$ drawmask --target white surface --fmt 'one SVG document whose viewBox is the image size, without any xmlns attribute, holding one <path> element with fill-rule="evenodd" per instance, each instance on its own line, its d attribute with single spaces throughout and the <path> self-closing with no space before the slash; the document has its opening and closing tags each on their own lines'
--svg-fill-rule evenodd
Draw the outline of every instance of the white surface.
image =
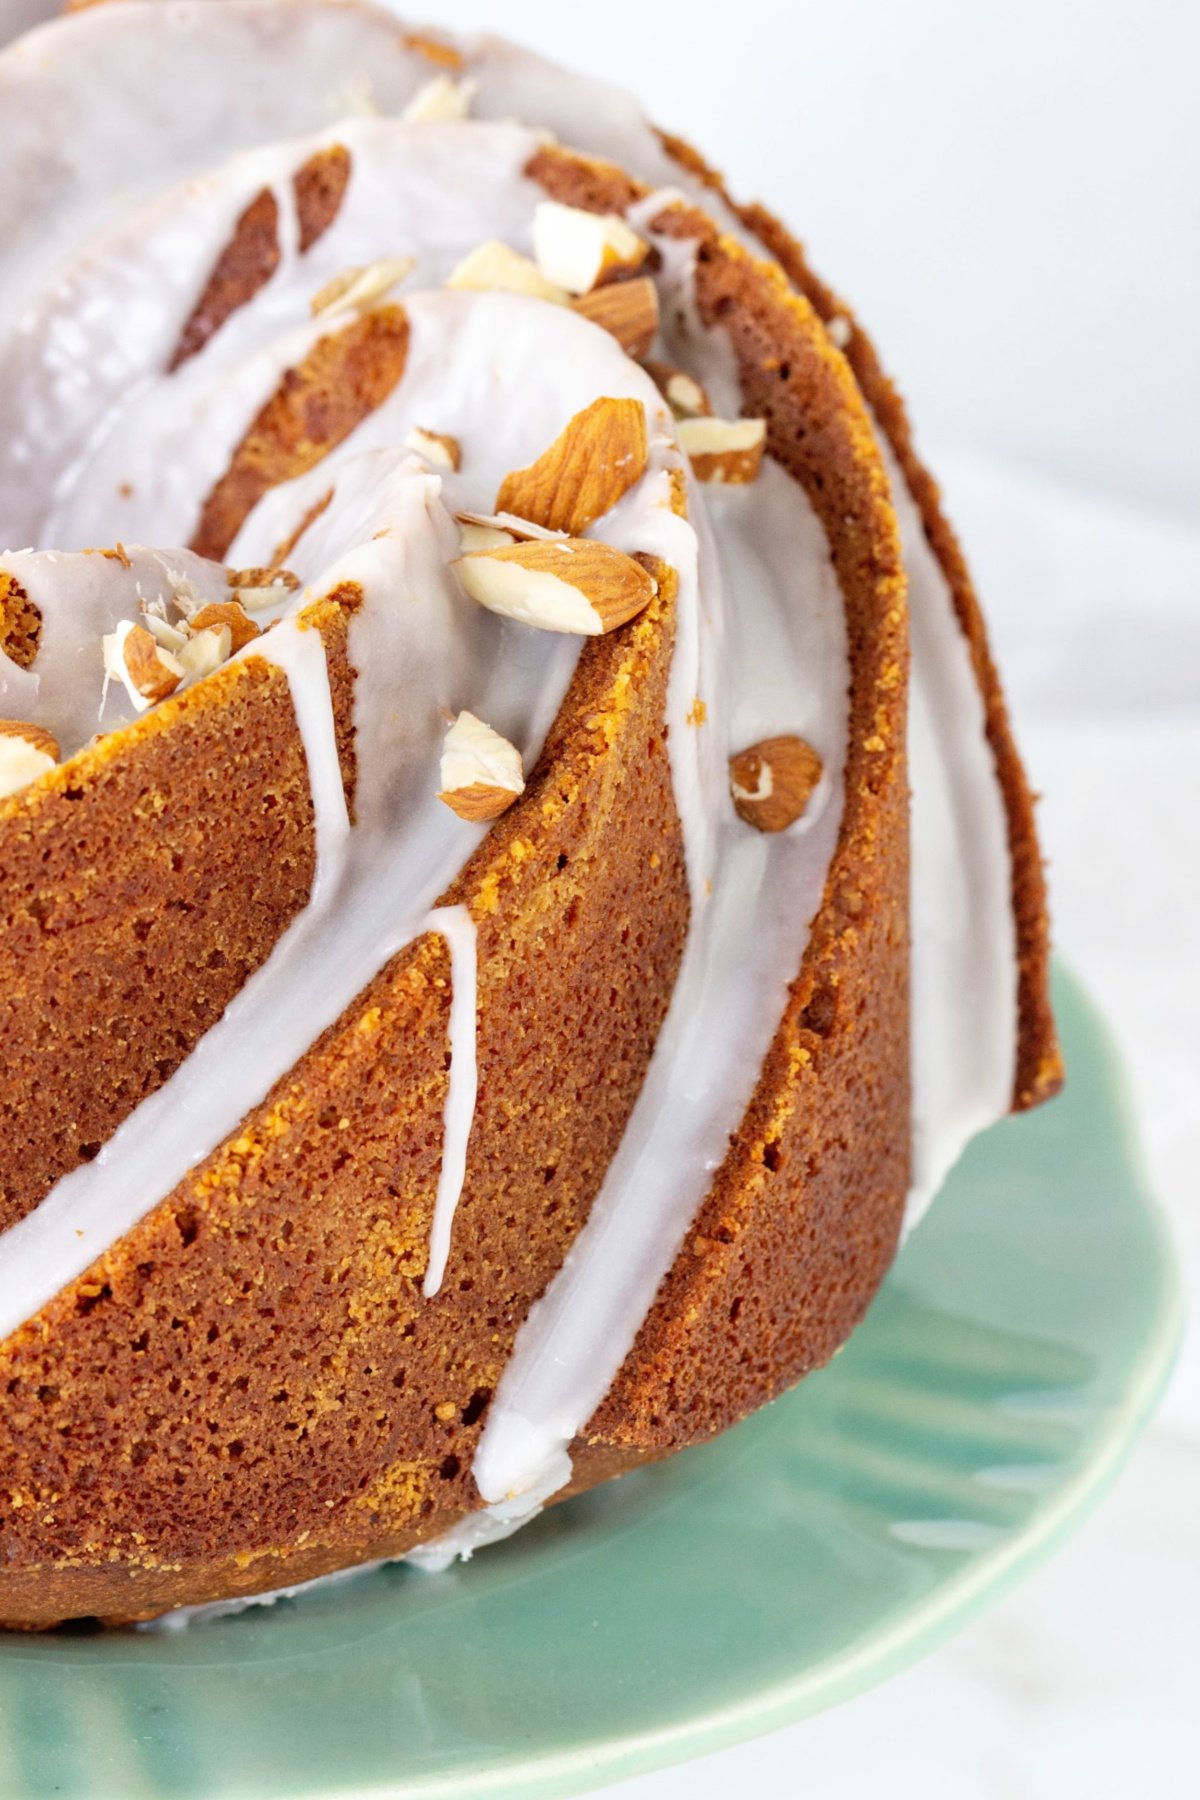
<svg viewBox="0 0 1200 1800">
<path fill-rule="evenodd" d="M 817 264 L 855 301 L 911 397 L 924 440 L 967 447 L 933 457 L 979 577 L 1043 806 L 1059 944 L 1122 1031 L 1139 1099 L 1153 1177 L 1177 1224 L 1193 1296 L 1200 1295 L 1200 1072 L 1197 825 L 1200 821 L 1200 528 L 1186 528 L 1200 485 L 1200 204 L 1200 111 L 1194 102 L 1200 11 L 1179 0 L 1146 0 L 1138 9 L 1086 0 L 745 0 L 678 7 L 608 0 L 602 15 L 553 0 L 462 0 L 428 0 L 427 11 L 449 26 L 492 26 L 638 88 L 659 118 L 696 139 L 743 191 L 771 202 L 804 234 Z M 1192 1341 L 1158 1423 L 1110 1500 L 1063 1553 L 987 1618 L 911 1672 L 836 1711 L 749 1746 L 610 1790 L 622 1800 L 712 1800 L 733 1793 L 826 1800 L 1113 1800 L 1141 1792 L 1172 1800 L 1194 1794 L 1200 1543 L 1200 1348 Z M 9 24 L 27 0 L 0 0 L 0 23 Z"/>
</svg>

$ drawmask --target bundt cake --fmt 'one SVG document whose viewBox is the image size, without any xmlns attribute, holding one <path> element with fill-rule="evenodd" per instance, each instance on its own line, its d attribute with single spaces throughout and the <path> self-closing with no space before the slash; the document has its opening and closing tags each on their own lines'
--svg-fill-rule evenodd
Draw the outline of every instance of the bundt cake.
<svg viewBox="0 0 1200 1800">
<path fill-rule="evenodd" d="M 0 547 L 0 1119 L 0 1363 L 2 1367 L 0 1621 L 31 1628 L 89 1615 L 116 1623 L 261 1594 L 384 1557 L 443 1561 L 512 1530 L 546 1503 L 717 1433 L 828 1359 L 863 1315 L 901 1237 L 974 1131 L 1055 1091 L 1061 1072 L 1047 996 L 1045 895 L 1028 794 L 966 570 L 871 345 L 773 218 L 735 205 L 693 151 L 653 132 L 625 99 L 492 39 L 454 45 L 355 0 L 119 0 L 32 32 L 0 56 Z"/>
</svg>

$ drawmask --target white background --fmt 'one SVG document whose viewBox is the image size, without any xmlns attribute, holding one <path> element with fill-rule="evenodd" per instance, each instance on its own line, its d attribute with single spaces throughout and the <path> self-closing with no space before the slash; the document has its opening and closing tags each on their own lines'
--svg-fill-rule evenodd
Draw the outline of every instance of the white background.
<svg viewBox="0 0 1200 1800">
<path fill-rule="evenodd" d="M 635 90 L 658 120 L 694 139 L 740 193 L 766 200 L 804 237 L 816 267 L 850 297 L 898 375 L 974 562 L 1043 810 L 1060 946 L 1107 1010 L 1127 1049 L 1153 1177 L 1176 1223 L 1193 1297 L 1200 1294 L 1200 848 L 1200 8 L 1185 0 L 813 0 L 674 3 L 429 0 L 434 24 L 497 29 Z M 1160 1416 L 1114 1494 L 1055 1561 L 988 1617 L 917 1668 L 844 1707 L 762 1741 L 613 1789 L 616 1800 L 709 1800 L 732 1792 L 848 1800 L 1100 1800 L 1140 1793 L 1175 1800 L 1200 1792 L 1195 1726 L 1200 1608 L 1200 1345 L 1193 1338 Z M 0 24 L 49 9 L 49 0 L 0 0 Z"/>
</svg>

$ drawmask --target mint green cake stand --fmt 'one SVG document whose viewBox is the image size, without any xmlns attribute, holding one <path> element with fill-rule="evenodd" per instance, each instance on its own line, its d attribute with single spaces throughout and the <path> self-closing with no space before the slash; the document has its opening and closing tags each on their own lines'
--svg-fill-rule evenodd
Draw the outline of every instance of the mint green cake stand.
<svg viewBox="0 0 1200 1800">
<path fill-rule="evenodd" d="M 0 1793 L 5 1800 L 345 1796 L 542 1797 L 574 1794 L 768 1730 L 845 1699 L 922 1655 L 998 1597 L 1073 1529 L 1111 1479 L 1159 1395 L 1181 1328 L 1180 1291 L 1160 1217 L 1143 1184 L 1121 1072 L 1104 1030 L 1076 984 L 1060 973 L 1056 990 L 1070 1073 L 1065 1096 L 1037 1115 L 1004 1123 L 975 1145 L 898 1261 L 865 1325 L 828 1369 L 718 1441 L 554 1510 L 519 1536 L 441 1578 L 396 1566 L 288 1602 L 172 1632 L 0 1638 Z"/>
</svg>

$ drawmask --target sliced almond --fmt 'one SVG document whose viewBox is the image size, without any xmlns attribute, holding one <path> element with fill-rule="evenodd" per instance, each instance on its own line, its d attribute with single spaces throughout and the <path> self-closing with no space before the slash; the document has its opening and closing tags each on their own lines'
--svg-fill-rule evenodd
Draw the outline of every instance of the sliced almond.
<svg viewBox="0 0 1200 1800">
<path fill-rule="evenodd" d="M 457 266 L 448 278 L 446 285 L 451 288 L 474 291 L 505 291 L 563 304 L 569 299 L 566 291 L 544 277 L 534 262 L 498 240 L 489 240 L 467 255 Z"/>
<path fill-rule="evenodd" d="M 760 472 L 766 439 L 766 425 L 763 419 L 748 419 L 729 421 L 714 418 L 700 417 L 681 420 L 678 427 L 679 442 L 689 458 L 694 475 L 699 481 L 744 484 L 754 481 Z"/>
<path fill-rule="evenodd" d="M 184 668 L 173 653 L 159 646 L 151 632 L 142 625 L 129 620 L 120 622 L 113 633 L 104 636 L 102 643 L 106 678 L 120 680 L 137 710 L 142 711 L 172 694 L 184 679 Z"/>
<path fill-rule="evenodd" d="M 731 796 L 737 813 L 747 823 L 766 833 L 784 831 L 803 815 L 822 774 L 822 760 L 807 742 L 797 736 L 781 736 L 761 741 L 730 759 Z"/>
<path fill-rule="evenodd" d="M 422 457 L 433 467 L 456 472 L 461 466 L 461 449 L 458 439 L 452 435 L 435 432 L 415 425 L 409 432 L 406 439 L 406 447 Z"/>
<path fill-rule="evenodd" d="M 656 594 L 657 583 L 637 560 L 607 545 L 578 537 L 532 542 L 475 552 L 457 560 L 454 565 L 467 595 L 489 610 L 540 629 L 587 636 L 605 635 L 639 614 Z"/>
<path fill-rule="evenodd" d="M 647 360 L 643 365 L 668 403 L 676 417 L 681 419 L 712 416 L 712 408 L 707 392 L 699 381 L 687 372 L 661 361 Z"/>
<path fill-rule="evenodd" d="M 441 759 L 442 790 L 438 797 L 462 819 L 479 822 L 495 819 L 513 803 L 525 789 L 521 755 L 514 745 L 469 711 L 460 712 L 446 733 Z"/>
<path fill-rule="evenodd" d="M 187 624 L 175 625 L 167 621 L 162 601 L 143 605 L 141 622 L 150 633 L 160 648 L 176 655 L 188 641 L 189 630 Z"/>
<path fill-rule="evenodd" d="M 517 541 L 512 534 L 498 527 L 478 524 L 468 520 L 460 522 L 460 548 L 463 555 L 475 552 L 506 547 Z"/>
<path fill-rule="evenodd" d="M 432 78 L 405 107 L 400 117 L 407 123 L 422 123 L 460 120 L 468 118 L 478 83 L 470 79 L 455 80 L 447 74 L 443 73 Z"/>
<path fill-rule="evenodd" d="M 588 293 L 605 281 L 640 267 L 648 252 L 648 243 L 618 214 L 597 213 L 553 201 L 543 201 L 535 209 L 533 231 L 534 256 L 538 266 L 545 278 L 575 296 Z"/>
<path fill-rule="evenodd" d="M 629 356 L 639 360 L 648 354 L 658 333 L 660 318 L 658 295 L 654 282 L 647 277 L 639 277 L 603 286 L 572 301 L 572 309 L 607 331 L 618 341 Z"/>
<path fill-rule="evenodd" d="M 289 594 L 298 591 L 301 585 L 298 577 L 286 568 L 271 567 L 228 571 L 227 583 L 234 591 L 234 599 L 248 612 L 279 604 Z"/>
<path fill-rule="evenodd" d="M 571 419 L 559 436 L 534 464 L 505 476 L 497 496 L 496 512 L 508 512 L 551 530 L 562 530 L 575 537 L 609 510 L 645 473 L 648 458 L 645 408 L 640 401 L 628 398 L 601 397 Z"/>
<path fill-rule="evenodd" d="M 388 294 L 416 268 L 415 259 L 407 255 L 380 259 L 370 264 L 347 268 L 329 281 L 311 300 L 310 309 L 313 316 L 326 316 L 340 312 L 365 311 Z"/>
<path fill-rule="evenodd" d="M 22 790 L 57 764 L 60 758 L 60 749 L 57 740 L 43 727 L 28 722 L 0 720 L 0 799 L 4 799 Z"/>
<path fill-rule="evenodd" d="M 552 541 L 567 535 L 562 532 L 550 530 L 531 521 L 509 512 L 484 513 L 471 511 L 459 511 L 454 515 L 462 527 L 475 527 L 504 535 L 510 541 L 523 542 L 533 540 Z"/>
<path fill-rule="evenodd" d="M 193 615 L 190 622 L 193 632 L 199 632 L 212 628 L 226 628 L 230 633 L 231 653 L 236 653 L 262 634 L 261 629 L 247 614 L 242 605 L 233 600 L 225 602 L 208 603 Z"/>
<path fill-rule="evenodd" d="M 212 673 L 226 662 L 231 654 L 232 637 L 229 625 L 221 624 L 193 632 L 186 646 L 178 654 L 177 660 L 187 682 L 197 681 Z"/>
</svg>

